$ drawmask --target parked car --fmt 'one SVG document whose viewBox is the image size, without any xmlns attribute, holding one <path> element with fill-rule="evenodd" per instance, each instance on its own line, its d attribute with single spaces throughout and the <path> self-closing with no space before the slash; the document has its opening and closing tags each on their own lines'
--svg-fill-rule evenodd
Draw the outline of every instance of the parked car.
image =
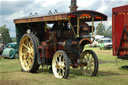
<svg viewBox="0 0 128 85">
<path fill-rule="evenodd" d="M 99 46 L 101 50 L 104 49 L 108 49 L 112 48 L 112 40 L 109 38 L 102 38 L 104 39 L 100 39 L 99 42 Z"/>
<path fill-rule="evenodd" d="M 18 58 L 18 54 L 17 43 L 7 43 L 9 44 L 5 45 L 2 55 L 3 57 L 8 58 L 12 58 L 10 59 L 14 58 Z"/>
<path fill-rule="evenodd" d="M 3 42 L 2 37 L 0 32 L 0 55 L 3 51 Z"/>
<path fill-rule="evenodd" d="M 0 44 L 0 55 L 3 51 L 3 44 Z"/>
</svg>

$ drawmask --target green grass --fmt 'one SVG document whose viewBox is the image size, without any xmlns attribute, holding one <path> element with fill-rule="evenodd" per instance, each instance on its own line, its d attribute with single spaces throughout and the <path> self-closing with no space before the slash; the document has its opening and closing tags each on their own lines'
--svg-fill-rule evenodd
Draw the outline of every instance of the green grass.
<svg viewBox="0 0 128 85">
<path fill-rule="evenodd" d="M 20 71 L 20 67 L 19 60 L 17 59 L 6 59 L 0 58 L 0 85 L 127 85 L 128 83 L 128 70 L 119 70 L 116 65 L 115 62 L 115 58 L 116 57 L 112 56 L 112 50 L 99 50 L 99 48 L 87 48 L 85 49 L 90 49 L 96 52 L 97 55 L 99 59 L 99 63 L 100 62 L 98 75 L 95 77 L 89 77 L 81 75 L 79 69 L 71 69 L 70 72 L 68 79 L 56 79 L 52 73 L 45 67 L 44 69 L 40 68 L 38 72 L 33 74 L 32 73 L 22 72 Z"/>
</svg>

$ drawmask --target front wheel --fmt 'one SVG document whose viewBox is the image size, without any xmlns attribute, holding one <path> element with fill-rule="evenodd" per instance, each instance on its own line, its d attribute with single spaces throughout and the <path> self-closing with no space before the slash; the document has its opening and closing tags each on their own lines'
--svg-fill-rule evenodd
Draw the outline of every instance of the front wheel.
<svg viewBox="0 0 128 85">
<path fill-rule="evenodd" d="M 82 52 L 80 58 L 81 64 L 80 68 L 83 75 L 92 76 L 96 76 L 98 72 L 99 63 L 98 60 L 97 55 L 95 54 L 96 53 L 91 50 L 84 50 L 86 51 Z"/>
<path fill-rule="evenodd" d="M 21 65 L 23 71 L 28 72 L 32 72 L 32 73 L 37 71 L 39 67 L 39 65 L 37 61 L 37 53 L 36 48 L 37 50 L 36 41 L 33 39 L 33 35 L 31 34 L 26 34 L 21 38 L 19 46 L 19 58 Z"/>
<path fill-rule="evenodd" d="M 52 67 L 53 73 L 56 78 L 67 78 L 69 73 L 69 59 L 66 53 L 65 52 L 65 51 L 60 50 L 58 51 L 54 54 L 54 56 L 52 62 Z"/>
</svg>

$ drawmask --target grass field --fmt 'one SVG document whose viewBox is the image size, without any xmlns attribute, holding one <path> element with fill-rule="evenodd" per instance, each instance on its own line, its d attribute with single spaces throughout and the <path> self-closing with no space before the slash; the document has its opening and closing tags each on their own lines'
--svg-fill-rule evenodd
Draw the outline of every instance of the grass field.
<svg viewBox="0 0 128 85">
<path fill-rule="evenodd" d="M 122 70 L 118 69 L 115 63 L 115 58 L 116 57 L 112 56 L 112 50 L 99 50 L 99 48 L 88 48 L 95 51 L 99 59 L 99 63 L 100 62 L 98 75 L 95 77 L 89 77 L 81 75 L 79 69 L 71 69 L 70 72 L 68 79 L 56 79 L 52 73 L 45 67 L 44 69 L 40 68 L 38 72 L 33 74 L 32 73 L 22 72 L 20 70 L 20 65 L 18 59 L 6 59 L 0 58 L 0 85 L 128 85 L 128 69 Z"/>
</svg>

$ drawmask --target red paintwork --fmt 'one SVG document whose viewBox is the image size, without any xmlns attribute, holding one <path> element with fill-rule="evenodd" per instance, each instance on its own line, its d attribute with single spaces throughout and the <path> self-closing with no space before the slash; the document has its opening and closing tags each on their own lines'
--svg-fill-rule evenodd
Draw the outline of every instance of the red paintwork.
<svg viewBox="0 0 128 85">
<path fill-rule="evenodd" d="M 57 50 L 64 50 L 65 40 L 63 40 L 58 42 L 57 43 Z"/>
<path fill-rule="evenodd" d="M 124 5 L 126 6 L 117 7 L 112 9 L 113 14 L 112 15 L 112 35 L 113 49 L 113 55 L 115 56 L 122 56 L 128 54 L 128 51 L 126 50 L 121 50 L 119 54 L 120 55 L 118 55 L 118 51 L 121 43 L 121 48 L 128 48 L 128 46 L 126 42 L 122 41 L 121 40 L 121 39 L 123 32 L 125 26 L 127 30 L 128 28 L 128 5 Z M 126 40 L 126 35 L 123 35 L 123 39 Z"/>
<path fill-rule="evenodd" d="M 42 48 L 44 46 L 45 47 L 45 55 L 47 59 L 49 58 L 50 60 L 53 56 L 56 51 L 56 44 L 54 43 L 45 42 L 45 41 L 41 43 L 41 46 L 40 46 Z M 42 52 L 40 52 L 40 55 L 41 57 L 43 56 L 43 53 Z M 42 50 L 41 50 L 42 51 Z"/>
</svg>

